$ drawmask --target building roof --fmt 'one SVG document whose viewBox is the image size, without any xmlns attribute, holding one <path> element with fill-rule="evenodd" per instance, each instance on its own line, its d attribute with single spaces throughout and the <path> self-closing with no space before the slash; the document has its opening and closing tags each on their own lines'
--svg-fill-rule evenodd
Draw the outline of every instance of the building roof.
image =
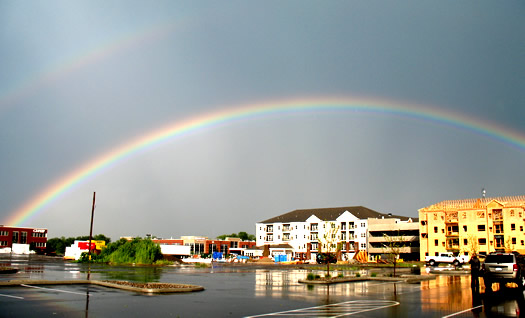
<svg viewBox="0 0 525 318">
<path fill-rule="evenodd" d="M 314 215 L 324 221 L 334 221 L 342 214 L 347 211 L 353 215 L 360 219 L 375 218 L 397 218 L 403 220 L 407 220 L 411 217 L 399 216 L 390 214 L 386 214 L 378 212 L 362 206 L 353 206 L 351 207 L 321 208 L 313 209 L 304 209 L 296 210 L 259 222 L 260 223 L 278 223 L 305 222 L 310 216 Z M 417 219 L 416 217 L 411 219 Z"/>
<path fill-rule="evenodd" d="M 419 210 L 420 212 L 437 211 L 452 211 L 474 209 L 485 209 L 490 202 L 496 201 L 504 206 L 525 206 L 525 195 L 520 196 L 509 196 L 486 198 L 463 199 L 461 200 L 446 200 L 423 208 Z"/>
</svg>

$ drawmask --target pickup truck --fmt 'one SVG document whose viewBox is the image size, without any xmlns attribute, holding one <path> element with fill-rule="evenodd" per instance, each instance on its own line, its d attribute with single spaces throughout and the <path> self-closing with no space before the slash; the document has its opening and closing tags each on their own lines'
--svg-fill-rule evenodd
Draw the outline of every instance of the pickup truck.
<svg viewBox="0 0 525 318">
<path fill-rule="evenodd" d="M 440 252 L 438 256 L 426 256 L 425 258 L 425 262 L 429 264 L 431 266 L 435 266 L 436 264 L 443 263 L 447 263 L 455 265 L 453 266 L 458 266 L 462 264 L 468 263 L 469 259 L 469 257 L 465 255 L 460 255 L 454 256 L 454 254 L 450 252 L 445 252 L 447 253 L 441 253 Z"/>
</svg>

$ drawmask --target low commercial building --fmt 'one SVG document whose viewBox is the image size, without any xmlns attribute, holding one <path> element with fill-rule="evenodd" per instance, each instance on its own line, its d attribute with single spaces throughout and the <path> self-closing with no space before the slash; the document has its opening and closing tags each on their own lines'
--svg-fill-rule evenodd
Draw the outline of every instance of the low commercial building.
<svg viewBox="0 0 525 318">
<path fill-rule="evenodd" d="M 46 248 L 47 240 L 47 234 L 48 230 L 44 228 L 15 227 L 0 225 L 0 251 L 3 252 L 23 254 L 27 254 L 32 250 L 38 253 L 44 253 Z"/>
<path fill-rule="evenodd" d="M 66 247 L 64 259 L 71 260 L 79 260 L 83 252 L 84 253 L 89 253 L 90 249 L 92 254 L 100 254 L 101 250 L 106 246 L 105 241 L 101 240 L 92 240 L 90 246 L 90 242 L 88 239 L 87 241 L 75 240 L 71 246 Z"/>
<path fill-rule="evenodd" d="M 516 251 L 525 255 L 525 196 L 508 196 L 500 197 L 454 200 L 443 201 L 423 208 L 419 210 L 420 243 L 420 254 L 421 260 L 426 256 L 447 252 L 460 253 L 468 256 L 474 252 L 484 254 L 496 251 Z"/>
<path fill-rule="evenodd" d="M 185 246 L 189 247 L 189 255 L 211 254 L 215 252 L 220 252 L 224 254 L 231 254 L 244 255 L 244 251 L 248 248 L 250 248 L 256 245 L 256 241 L 244 241 L 239 238 L 234 238 L 228 237 L 224 240 L 210 239 L 208 237 L 196 236 L 182 236 L 178 239 L 152 239 L 152 241 L 158 243 L 163 249 L 163 246 L 176 245 Z M 168 248 L 164 249 L 168 251 Z"/>
</svg>

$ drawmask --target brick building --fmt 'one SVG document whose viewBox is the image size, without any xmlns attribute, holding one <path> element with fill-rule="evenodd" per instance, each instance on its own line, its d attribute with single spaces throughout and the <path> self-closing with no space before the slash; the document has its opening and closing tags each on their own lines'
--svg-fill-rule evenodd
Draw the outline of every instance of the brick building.
<svg viewBox="0 0 525 318">
<path fill-rule="evenodd" d="M 13 244 L 18 245 L 28 245 L 32 249 L 38 252 L 44 252 L 46 247 L 47 241 L 47 229 L 39 228 L 13 227 L 9 226 L 0 225 L 0 249 L 7 251 L 13 251 Z"/>
</svg>

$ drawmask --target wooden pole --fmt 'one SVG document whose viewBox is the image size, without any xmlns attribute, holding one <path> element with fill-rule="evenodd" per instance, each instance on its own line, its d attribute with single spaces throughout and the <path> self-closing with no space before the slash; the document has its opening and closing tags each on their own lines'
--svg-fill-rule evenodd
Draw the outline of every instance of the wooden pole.
<svg viewBox="0 0 525 318">
<path fill-rule="evenodd" d="M 92 212 L 91 217 L 91 221 L 89 239 L 89 248 L 88 246 L 89 251 L 88 255 L 88 259 L 91 260 L 91 247 L 92 237 L 93 223 L 95 206 L 95 202 L 96 192 L 94 192 L 93 195 Z"/>
</svg>

